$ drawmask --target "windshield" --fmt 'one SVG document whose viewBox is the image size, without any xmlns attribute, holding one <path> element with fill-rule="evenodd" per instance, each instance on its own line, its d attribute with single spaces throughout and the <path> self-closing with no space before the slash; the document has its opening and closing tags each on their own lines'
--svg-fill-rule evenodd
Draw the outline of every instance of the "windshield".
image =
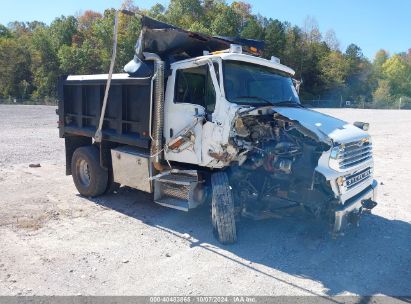
<svg viewBox="0 0 411 304">
<path fill-rule="evenodd" d="M 239 104 L 258 106 L 273 104 L 287 103 L 298 104 L 300 103 L 299 99 L 291 78 L 286 74 L 276 70 L 263 66 L 244 62 L 232 61 L 224 61 L 224 86 L 226 98 L 228 101 Z"/>
</svg>

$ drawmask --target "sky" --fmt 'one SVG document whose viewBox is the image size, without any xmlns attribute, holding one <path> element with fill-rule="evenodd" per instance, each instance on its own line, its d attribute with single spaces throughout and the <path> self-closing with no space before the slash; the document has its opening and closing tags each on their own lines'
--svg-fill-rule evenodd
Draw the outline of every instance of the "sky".
<svg viewBox="0 0 411 304">
<path fill-rule="evenodd" d="M 407 51 L 411 46 L 411 0 L 294 0 L 290 1 L 284 0 L 245 0 L 253 6 L 253 14 L 260 14 L 266 17 L 289 22 L 294 25 L 303 26 L 307 16 L 316 19 L 323 34 L 330 29 L 334 29 L 343 51 L 351 43 L 357 44 L 362 50 L 365 56 L 372 60 L 376 52 L 383 47 L 392 54 Z M 72 15 L 90 9 L 101 12 L 110 7 L 119 8 L 123 0 L 66 0 L 62 1 L 38 0 L 0 0 L 0 23 L 6 25 L 12 21 L 31 21 L 35 20 L 42 21 L 48 24 L 56 17 L 63 15 Z M 169 1 L 163 0 L 133 0 L 139 8 L 148 8 L 158 2 L 166 6 Z"/>
</svg>

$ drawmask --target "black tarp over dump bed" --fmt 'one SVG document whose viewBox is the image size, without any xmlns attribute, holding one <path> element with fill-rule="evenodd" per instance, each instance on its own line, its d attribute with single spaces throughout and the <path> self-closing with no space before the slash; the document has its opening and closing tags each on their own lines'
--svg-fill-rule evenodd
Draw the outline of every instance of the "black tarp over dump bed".
<svg viewBox="0 0 411 304">
<path fill-rule="evenodd" d="M 243 45 L 244 50 L 258 54 L 263 46 L 261 41 L 222 37 L 213 37 L 206 35 L 187 31 L 142 15 L 142 30 L 136 46 L 136 55 L 124 68 L 128 74 L 113 74 L 102 131 L 103 139 L 118 143 L 131 145 L 145 149 L 149 149 L 150 141 L 149 131 L 150 115 L 151 78 L 153 74 L 153 63 L 145 61 L 143 52 L 150 52 L 158 54 L 166 63 L 166 70 L 172 61 L 185 58 L 201 56 L 204 51 L 215 51 L 227 49 L 232 42 Z M 107 79 L 107 74 L 95 75 L 70 76 L 61 80 L 59 87 L 59 113 L 60 137 L 66 137 L 72 135 L 79 135 L 87 137 L 94 137 L 99 121 Z"/>
<path fill-rule="evenodd" d="M 142 16 L 142 32 L 136 47 L 137 53 L 142 60 L 142 52 L 150 52 L 155 53 L 161 56 L 163 60 L 167 60 L 166 56 L 170 56 L 180 54 L 184 54 L 190 57 L 195 57 L 203 55 L 203 51 L 208 51 L 210 52 L 228 49 L 231 44 L 238 44 L 243 46 L 244 51 L 255 54 L 261 54 L 264 45 L 263 41 L 248 39 L 230 37 L 214 36 L 209 36 L 204 34 L 187 31 L 177 27 L 150 18 L 146 16 Z"/>
</svg>

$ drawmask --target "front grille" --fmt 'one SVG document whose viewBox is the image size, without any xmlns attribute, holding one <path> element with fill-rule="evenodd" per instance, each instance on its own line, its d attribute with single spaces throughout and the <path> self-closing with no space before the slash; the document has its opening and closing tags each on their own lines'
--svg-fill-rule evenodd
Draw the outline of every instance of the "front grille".
<svg viewBox="0 0 411 304">
<path fill-rule="evenodd" d="M 364 182 L 370 178 L 372 177 L 372 168 L 369 167 L 367 168 L 349 175 L 343 177 L 343 187 L 347 190 L 349 190 Z"/>
<path fill-rule="evenodd" d="M 367 138 L 362 140 L 340 145 L 338 154 L 337 155 L 338 164 L 340 169 L 347 169 L 355 166 L 372 159 L 372 144 Z"/>
</svg>

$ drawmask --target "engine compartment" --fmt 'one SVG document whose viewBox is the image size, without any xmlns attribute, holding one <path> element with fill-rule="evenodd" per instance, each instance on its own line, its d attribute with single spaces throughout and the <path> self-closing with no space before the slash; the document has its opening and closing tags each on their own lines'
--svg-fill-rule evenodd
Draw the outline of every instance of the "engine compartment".
<svg viewBox="0 0 411 304">
<path fill-rule="evenodd" d="M 273 111 L 262 113 L 258 112 L 253 114 L 249 113 L 238 116 L 234 122 L 231 144 L 238 148 L 240 157 L 238 163 L 230 168 L 230 180 L 238 210 L 243 214 L 253 217 L 260 217 L 264 213 L 293 208 L 301 206 L 317 216 L 321 215 L 326 209 L 333 197 L 333 193 L 330 186 L 322 175 L 315 171 L 319 159 L 322 153 L 330 148 L 328 145 L 318 140 L 314 134 L 299 124 Z"/>
</svg>

